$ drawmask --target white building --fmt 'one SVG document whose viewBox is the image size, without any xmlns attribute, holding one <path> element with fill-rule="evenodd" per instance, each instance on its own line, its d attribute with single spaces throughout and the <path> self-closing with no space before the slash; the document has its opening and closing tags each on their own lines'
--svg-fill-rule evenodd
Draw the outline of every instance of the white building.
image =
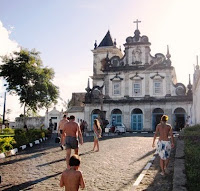
<svg viewBox="0 0 200 191">
<path fill-rule="evenodd" d="M 19 117 L 15 118 L 15 124 L 14 128 L 23 128 L 24 126 L 24 124 L 26 124 L 28 128 L 41 128 L 48 129 L 50 125 L 51 122 L 52 124 L 53 130 L 56 131 L 57 131 L 58 126 L 59 122 L 63 117 L 63 111 L 59 111 L 54 107 L 51 111 L 47 112 L 46 113 L 44 117 L 25 117 L 27 118 Z"/>
<path fill-rule="evenodd" d="M 193 101 L 192 114 L 191 119 L 192 119 L 191 123 L 194 124 L 200 124 L 200 111 L 199 113 L 200 105 L 200 70 L 198 62 L 198 56 L 197 58 L 197 64 L 196 64 L 194 73 L 193 78 Z"/>
<path fill-rule="evenodd" d="M 151 50 L 150 48 L 151 44 L 147 36 L 141 36 L 138 28 L 134 31 L 134 36 L 127 37 L 124 46 L 124 54 L 116 45 L 116 41 L 113 42 L 109 30 L 99 45 L 95 42 L 93 53 L 93 76 L 91 76 L 93 86 L 91 89 L 88 82 L 87 92 L 85 97 L 84 118 L 88 123 L 89 130 L 91 130 L 93 121 L 102 111 L 109 122 L 117 124 L 124 123 L 128 130 L 141 131 L 154 131 L 156 126 L 160 121 L 161 116 L 165 114 L 169 116 L 169 123 L 171 123 L 174 129 L 177 130 L 184 126 L 186 117 L 191 114 L 192 100 L 192 86 L 189 79 L 189 84 L 186 89 L 184 84 L 177 82 L 175 68 L 172 66 L 168 46 L 166 56 L 161 53 L 157 53 L 154 57 L 150 54 Z"/>
</svg>

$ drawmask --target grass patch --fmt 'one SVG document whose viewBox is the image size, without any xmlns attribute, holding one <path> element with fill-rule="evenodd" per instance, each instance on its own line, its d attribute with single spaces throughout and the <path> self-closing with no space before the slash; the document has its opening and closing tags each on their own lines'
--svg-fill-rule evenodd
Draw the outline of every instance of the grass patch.
<svg viewBox="0 0 200 191">
<path fill-rule="evenodd" d="M 200 144 L 200 125 L 196 125 L 188 128 L 185 128 L 184 133 L 184 137 L 185 149 L 184 147 L 185 153 L 185 165 L 186 169 L 187 183 L 188 191 L 195 191 L 199 190 L 200 186 Z"/>
</svg>

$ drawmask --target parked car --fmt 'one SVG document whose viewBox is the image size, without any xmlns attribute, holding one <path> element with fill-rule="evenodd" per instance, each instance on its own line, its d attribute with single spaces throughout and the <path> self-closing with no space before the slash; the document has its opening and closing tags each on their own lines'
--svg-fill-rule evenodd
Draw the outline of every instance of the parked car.
<svg viewBox="0 0 200 191">
<path fill-rule="evenodd" d="M 105 132 L 122 133 L 125 133 L 126 132 L 126 128 L 124 124 L 122 123 L 123 124 L 119 124 L 114 126 L 110 124 L 107 125 L 105 129 Z"/>
</svg>

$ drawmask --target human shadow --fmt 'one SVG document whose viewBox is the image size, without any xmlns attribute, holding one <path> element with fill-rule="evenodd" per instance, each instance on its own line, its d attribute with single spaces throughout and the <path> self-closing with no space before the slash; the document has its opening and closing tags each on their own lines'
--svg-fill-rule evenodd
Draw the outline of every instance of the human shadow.
<svg viewBox="0 0 200 191">
<path fill-rule="evenodd" d="M 91 153 L 93 153 L 95 152 L 91 150 L 83 153 L 80 153 L 79 156 L 83 156 Z"/>
<path fill-rule="evenodd" d="M 155 148 L 154 150 L 150 151 L 138 159 L 137 161 L 139 161 L 149 156 L 154 154 L 155 152 Z"/>
<path fill-rule="evenodd" d="M 60 175 L 62 172 L 58 172 L 58 173 L 51 175 L 38 179 L 31 181 L 25 182 L 21 184 L 17 185 L 4 189 L 4 191 L 18 191 L 24 189 L 25 189 L 30 186 L 34 185 L 38 183 L 46 180 L 53 177 Z"/>
<path fill-rule="evenodd" d="M 39 165 L 35 166 L 37 167 L 41 167 L 45 166 L 56 163 L 63 161 L 67 161 L 65 160 L 67 159 L 63 158 L 61 159 L 60 159 L 50 162 Z"/>
<path fill-rule="evenodd" d="M 46 154 L 45 152 L 41 152 L 43 153 L 34 154 L 30 156 L 18 159 L 11 160 L 4 162 L 0 163 L 2 165 L 0 166 L 11 164 L 22 161 L 32 159 L 39 157 L 43 155 L 47 155 Z"/>
</svg>

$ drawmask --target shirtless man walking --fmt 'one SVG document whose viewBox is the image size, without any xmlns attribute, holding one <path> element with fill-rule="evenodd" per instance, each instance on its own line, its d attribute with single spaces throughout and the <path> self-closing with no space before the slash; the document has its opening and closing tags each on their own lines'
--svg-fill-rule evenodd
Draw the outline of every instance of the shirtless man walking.
<svg viewBox="0 0 200 191">
<path fill-rule="evenodd" d="M 60 134 L 61 140 L 60 146 L 63 151 L 63 145 L 65 145 L 65 137 L 63 133 L 64 124 L 67 122 L 68 122 L 66 114 L 65 116 L 64 114 L 63 118 L 59 123 L 58 130 L 58 134 Z"/>
<path fill-rule="evenodd" d="M 155 142 L 156 138 L 158 135 L 159 133 L 159 140 L 157 144 L 158 146 L 157 150 L 159 154 L 160 158 L 160 162 L 161 172 L 162 170 L 161 175 L 163 175 L 164 176 L 167 170 L 167 167 L 169 163 L 169 160 L 171 149 L 172 148 L 174 147 L 174 141 L 172 128 L 170 124 L 166 123 L 168 121 L 168 117 L 167 115 L 163 115 L 161 118 L 161 122 L 157 125 L 155 135 L 154 135 L 152 147 L 155 147 Z M 171 141 L 170 143 L 169 136 L 171 137 Z"/>
<path fill-rule="evenodd" d="M 71 149 L 74 149 L 74 152 L 77 156 L 78 154 L 78 138 L 79 136 L 79 141 L 82 146 L 83 142 L 83 139 L 79 124 L 75 122 L 75 118 L 73 115 L 69 117 L 69 122 L 64 124 L 63 132 L 65 136 L 66 146 L 66 158 L 67 166 L 68 170 L 70 168 L 69 164 L 69 160 L 71 155 Z"/>
</svg>

